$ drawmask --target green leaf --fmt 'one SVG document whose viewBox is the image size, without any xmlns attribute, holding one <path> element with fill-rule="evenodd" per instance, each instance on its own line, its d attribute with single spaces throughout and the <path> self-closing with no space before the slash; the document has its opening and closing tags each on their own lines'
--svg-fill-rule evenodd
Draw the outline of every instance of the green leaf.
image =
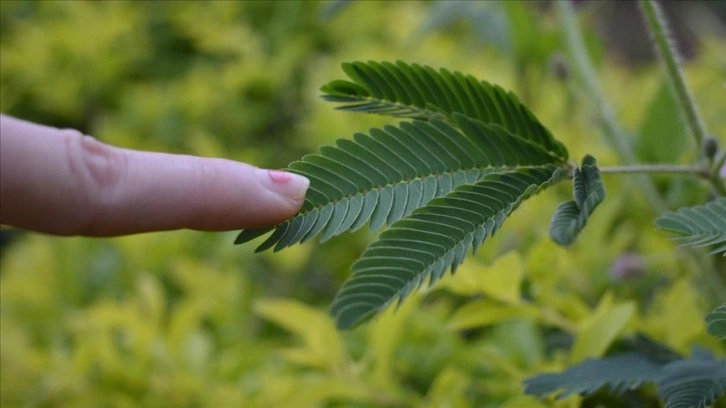
<svg viewBox="0 0 726 408">
<path fill-rule="evenodd" d="M 331 309 L 339 328 L 351 328 L 377 313 L 396 300 L 402 301 L 413 290 L 427 280 L 433 285 L 450 267 L 453 271 L 462 262 L 469 247 L 473 245 L 474 251 L 488 237 L 495 233 L 501 226 L 506 218 L 527 198 L 565 177 L 566 170 L 553 164 L 505 173 L 493 173 L 485 175 L 480 181 L 472 185 L 463 185 L 444 197 L 434 199 L 425 206 L 416 210 L 408 217 L 393 224 L 390 229 L 382 233 L 379 239 L 368 247 L 359 260 L 354 263 L 351 275 L 336 296 Z"/>
<path fill-rule="evenodd" d="M 626 325 L 631 319 L 636 309 L 634 302 L 626 302 L 616 305 L 612 305 L 607 296 L 601 303 L 593 314 L 589 316 L 581 323 L 581 327 L 574 343 L 572 347 L 571 354 L 573 361 L 579 361 L 587 357 L 598 357 L 603 355 Z"/>
<path fill-rule="evenodd" d="M 524 380 L 525 394 L 540 396 L 545 396 L 560 391 L 558 399 L 564 398 L 572 394 L 578 394 L 589 395 L 606 386 L 615 394 L 620 394 L 627 390 L 637 388 L 642 384 L 655 382 L 658 378 L 662 364 L 635 353 L 626 353 L 618 355 L 599 359 L 588 359 L 579 364 L 573 366 L 561 373 L 544 373 Z"/>
<path fill-rule="evenodd" d="M 489 126 L 458 114 L 453 116 L 461 131 L 440 120 L 403 122 L 398 127 L 387 126 L 382 129 L 371 129 L 369 135 L 357 133 L 352 140 L 339 139 L 334 147 L 322 147 L 319 154 L 309 155 L 290 165 L 290 170 L 310 178 L 310 186 L 301 211 L 293 218 L 277 226 L 275 232 L 256 249 L 260 251 L 274 247 L 274 251 L 308 240 L 321 233 L 323 241 L 349 230 L 356 230 L 369 221 L 371 232 L 400 220 L 435 197 L 443 196 L 462 184 L 471 184 L 490 172 L 510 171 L 522 167 L 541 166 L 556 163 L 564 167 L 564 162 L 540 146 L 511 134 L 499 126 Z M 243 243 L 269 232 L 272 228 L 244 230 L 234 243 Z"/>
<path fill-rule="evenodd" d="M 605 190 L 594 157 L 587 155 L 583 160 L 581 168 L 575 169 L 574 180 L 574 200 L 562 203 L 558 207 L 550 222 L 549 233 L 552 240 L 562 246 L 568 246 L 573 243 L 586 224 L 588 219 L 595 209 L 605 199 Z"/>
<path fill-rule="evenodd" d="M 629 389 L 634 389 L 646 383 L 654 383 L 658 389 L 658 395 L 664 400 L 666 408 L 705 408 L 726 392 L 726 360 L 717 360 L 708 352 L 696 352 L 691 358 L 668 361 L 650 357 L 639 352 L 630 352 L 600 359 L 588 359 L 560 373 L 545 373 L 524 380 L 526 394 L 544 396 L 560 391 L 558 399 L 574 394 L 589 395 L 606 386 L 615 394 L 620 394 Z"/>
<path fill-rule="evenodd" d="M 524 273 L 524 269 L 522 257 L 516 251 L 512 251 L 507 254 L 500 256 L 490 265 L 484 265 L 479 262 L 469 262 L 461 266 L 456 275 L 442 281 L 440 287 L 461 296 L 474 296 L 485 295 L 502 303 L 515 304 L 522 303 L 521 287 Z"/>
<path fill-rule="evenodd" d="M 676 212 L 668 212 L 664 214 L 655 221 L 657 227 L 675 234 L 674 240 L 683 246 L 694 247 L 715 246 L 710 254 L 721 254 L 726 258 L 726 197 L 720 197 L 715 200 L 705 204 L 681 209 Z"/>
<path fill-rule="evenodd" d="M 282 355 L 290 361 L 303 365 L 334 370 L 344 366 L 348 360 L 347 350 L 340 334 L 335 328 L 330 318 L 325 313 L 299 302 L 282 299 L 261 299 L 255 302 L 255 312 L 270 321 L 282 327 L 302 339 L 303 345 L 298 348 L 285 350 Z"/>
<path fill-rule="evenodd" d="M 695 407 L 704 408 L 710 405 L 726 392 L 726 361 L 700 358 L 690 358 L 690 359 L 674 361 L 663 367 L 661 374 L 657 380 L 658 393 L 665 402 L 665 408 L 690 408 Z"/>
<path fill-rule="evenodd" d="M 705 319 L 707 324 L 707 332 L 722 341 L 726 341 L 726 303 L 725 303 L 715 308 L 712 312 L 708 313 Z"/>
<path fill-rule="evenodd" d="M 642 162 L 651 163 L 662 163 L 677 162 L 681 154 L 686 150 L 688 138 L 686 123 L 672 88 L 665 77 L 657 92 L 648 105 L 638 132 L 638 137 L 635 141 L 635 153 Z"/>
<path fill-rule="evenodd" d="M 518 318 L 526 317 L 536 319 L 540 316 L 539 311 L 536 307 L 524 304 L 502 304 L 486 299 L 480 299 L 467 302 L 454 313 L 449 319 L 448 324 L 450 328 L 457 330 L 485 327 Z"/>
<path fill-rule="evenodd" d="M 489 124 L 502 126 L 511 133 L 543 147 L 549 152 L 563 160 L 568 158 L 567 151 L 523 104 L 517 98 L 514 94 L 499 87 L 463 74 L 442 69 L 437 71 L 430 67 L 416 64 L 410 65 L 400 61 L 395 63 L 370 61 L 343 64 L 343 69 L 352 81 L 340 80 L 332 81 L 321 88 L 324 99 L 342 104 L 337 109 L 427 120 L 438 118 L 453 122 L 455 113 Z"/>
</svg>

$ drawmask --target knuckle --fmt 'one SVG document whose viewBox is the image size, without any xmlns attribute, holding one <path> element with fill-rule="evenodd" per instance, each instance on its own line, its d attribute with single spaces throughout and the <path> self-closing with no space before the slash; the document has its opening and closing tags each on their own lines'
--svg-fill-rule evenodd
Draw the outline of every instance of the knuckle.
<svg viewBox="0 0 726 408">
<path fill-rule="evenodd" d="M 115 192 L 125 176 L 127 168 L 126 156 L 123 150 L 114 148 L 98 141 L 92 137 L 75 130 L 62 130 L 66 135 L 66 155 L 69 168 L 74 178 L 79 184 L 80 197 L 74 197 L 85 204 L 78 207 L 85 209 L 84 213 L 77 215 L 83 219 L 81 233 L 92 231 L 99 220 L 105 216 L 104 211 L 113 200 Z"/>
</svg>

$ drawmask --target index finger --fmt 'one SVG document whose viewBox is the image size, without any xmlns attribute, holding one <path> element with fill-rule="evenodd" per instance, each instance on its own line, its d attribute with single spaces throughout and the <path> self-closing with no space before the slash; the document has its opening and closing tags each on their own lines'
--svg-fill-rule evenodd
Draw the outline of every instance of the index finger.
<svg viewBox="0 0 726 408">
<path fill-rule="evenodd" d="M 112 147 L 74 130 L 61 130 L 0 115 L 0 222 L 27 229 L 61 235 L 111 236 L 140 232 L 187 228 L 203 230 L 224 230 L 256 227 L 278 223 L 294 215 L 302 205 L 309 182 L 305 177 L 280 171 L 259 169 L 246 164 L 228 160 L 136 151 Z"/>
</svg>

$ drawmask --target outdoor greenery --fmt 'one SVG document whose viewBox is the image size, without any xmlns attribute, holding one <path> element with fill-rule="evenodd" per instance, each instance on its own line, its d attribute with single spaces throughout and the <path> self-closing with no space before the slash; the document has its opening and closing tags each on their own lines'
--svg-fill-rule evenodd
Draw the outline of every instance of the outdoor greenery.
<svg viewBox="0 0 726 408">
<path fill-rule="evenodd" d="M 587 28 L 609 4 L 586 3 L 575 16 L 571 3 L 495 2 L 4 2 L 0 6 L 0 112 L 48 124 L 78 128 L 104 141 L 125 147 L 231 158 L 266 167 L 287 167 L 312 179 L 302 212 L 282 225 L 239 233 L 168 232 L 109 239 L 61 238 L 14 232 L 12 244 L 2 249 L 0 284 L 0 406 L 466 407 L 569 407 L 726 406 L 725 313 L 726 303 L 726 207 L 723 174 L 726 117 L 724 39 L 699 31 L 697 60 L 681 64 L 675 55 L 664 20 L 648 0 L 643 10 L 664 63 L 630 68 L 609 55 L 599 35 Z"/>
</svg>

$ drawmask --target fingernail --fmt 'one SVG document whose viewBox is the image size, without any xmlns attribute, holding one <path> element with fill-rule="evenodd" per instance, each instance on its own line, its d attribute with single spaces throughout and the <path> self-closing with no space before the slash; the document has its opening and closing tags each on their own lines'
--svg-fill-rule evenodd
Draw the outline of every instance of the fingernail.
<svg viewBox="0 0 726 408">
<path fill-rule="evenodd" d="M 304 198 L 310 182 L 306 177 L 284 171 L 259 169 L 258 173 L 264 185 L 270 190 L 278 194 L 284 195 L 293 199 L 302 199 Z"/>
</svg>

